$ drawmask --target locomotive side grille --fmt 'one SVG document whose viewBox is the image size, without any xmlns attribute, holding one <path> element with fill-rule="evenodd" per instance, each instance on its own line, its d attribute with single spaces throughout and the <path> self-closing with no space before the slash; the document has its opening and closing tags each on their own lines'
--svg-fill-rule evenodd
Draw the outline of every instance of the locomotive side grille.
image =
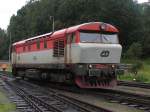
<svg viewBox="0 0 150 112">
<path fill-rule="evenodd" d="M 56 57 L 58 57 L 58 53 L 59 49 L 58 48 L 59 42 L 58 41 L 54 41 L 54 46 L 53 51 L 54 49 L 53 54 L 53 56 Z"/>
<path fill-rule="evenodd" d="M 54 52 L 53 50 L 53 56 L 56 57 L 63 57 L 64 55 L 64 40 L 57 40 L 55 41 L 54 42 L 54 50 L 53 48 Z"/>
<path fill-rule="evenodd" d="M 63 58 L 64 54 L 64 40 L 59 40 L 59 56 L 62 56 Z"/>
</svg>

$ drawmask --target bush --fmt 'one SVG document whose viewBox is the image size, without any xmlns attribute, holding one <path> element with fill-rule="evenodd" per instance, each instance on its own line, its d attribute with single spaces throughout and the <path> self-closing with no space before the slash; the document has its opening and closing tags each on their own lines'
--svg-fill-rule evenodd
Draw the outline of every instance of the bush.
<svg viewBox="0 0 150 112">
<path fill-rule="evenodd" d="M 131 73 L 134 73 L 136 75 L 138 71 L 142 68 L 143 68 L 143 63 L 140 61 L 136 61 L 136 63 L 132 65 L 131 69 Z"/>
<path fill-rule="evenodd" d="M 142 48 L 141 44 L 137 43 L 133 43 L 129 48 L 127 52 L 126 53 L 126 58 L 133 59 L 137 59 L 141 57 L 142 55 Z"/>
<path fill-rule="evenodd" d="M 136 81 L 139 82 L 147 82 L 148 80 L 143 74 L 139 74 L 135 76 Z"/>
<path fill-rule="evenodd" d="M 149 80 L 147 77 L 146 78 L 144 74 L 139 74 L 135 75 L 131 74 L 126 74 L 124 75 L 118 76 L 118 80 L 132 81 L 141 82 L 148 82 Z"/>
</svg>

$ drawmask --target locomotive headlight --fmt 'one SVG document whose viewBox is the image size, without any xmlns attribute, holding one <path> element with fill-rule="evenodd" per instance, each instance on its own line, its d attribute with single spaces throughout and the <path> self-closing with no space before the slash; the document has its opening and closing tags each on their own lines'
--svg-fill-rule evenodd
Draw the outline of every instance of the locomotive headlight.
<svg viewBox="0 0 150 112">
<path fill-rule="evenodd" d="M 112 68 L 115 68 L 115 65 L 112 65 Z"/>
<path fill-rule="evenodd" d="M 92 65 L 90 63 L 89 68 L 92 68 Z"/>
<path fill-rule="evenodd" d="M 100 26 L 100 29 L 104 31 L 106 30 L 107 25 L 104 23 L 103 22 Z"/>
</svg>

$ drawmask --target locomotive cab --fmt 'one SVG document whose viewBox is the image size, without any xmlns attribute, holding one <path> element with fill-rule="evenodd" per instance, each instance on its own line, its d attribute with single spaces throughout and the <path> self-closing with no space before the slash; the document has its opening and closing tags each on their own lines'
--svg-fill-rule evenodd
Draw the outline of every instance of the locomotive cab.
<svg viewBox="0 0 150 112">
<path fill-rule="evenodd" d="M 118 41 L 118 38 L 117 33 L 111 33 L 113 34 L 107 33 L 94 33 L 80 32 L 80 43 L 78 44 L 80 48 L 80 62 L 83 63 L 114 63 L 119 63 L 120 61 L 121 50 L 122 48 Z"/>
<path fill-rule="evenodd" d="M 79 31 L 78 34 L 79 42 L 76 44 L 72 44 L 72 55 L 71 53 L 72 59 L 72 63 L 78 63 L 75 68 L 74 71 L 77 75 L 76 79 L 76 83 L 82 88 L 93 88 L 97 87 L 100 88 L 104 88 L 111 87 L 116 85 L 116 67 L 119 62 L 120 64 L 120 60 L 122 48 L 120 44 L 119 43 L 118 36 L 118 32 L 100 31 Z"/>
</svg>

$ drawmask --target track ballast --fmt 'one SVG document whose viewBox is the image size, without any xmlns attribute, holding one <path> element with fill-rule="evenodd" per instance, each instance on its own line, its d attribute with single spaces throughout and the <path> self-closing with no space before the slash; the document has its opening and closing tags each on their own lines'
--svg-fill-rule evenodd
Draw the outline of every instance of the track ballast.
<svg viewBox="0 0 150 112">
<path fill-rule="evenodd" d="M 44 89 L 39 86 L 23 81 L 20 82 L 20 81 L 11 82 L 7 81 L 7 83 L 10 87 L 11 88 L 20 96 L 36 111 L 34 112 L 112 112 L 112 111 L 99 107 L 83 102 L 75 99 L 71 97 L 66 96 L 62 94 L 58 93 L 59 92 L 52 89 L 47 89 L 49 90 Z"/>
</svg>

